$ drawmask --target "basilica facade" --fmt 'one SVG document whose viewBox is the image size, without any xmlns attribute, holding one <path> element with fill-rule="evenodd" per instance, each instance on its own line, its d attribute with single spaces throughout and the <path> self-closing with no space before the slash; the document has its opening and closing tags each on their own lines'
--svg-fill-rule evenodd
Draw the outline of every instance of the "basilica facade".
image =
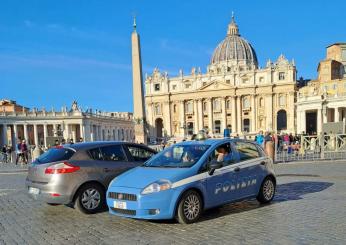
<svg viewBox="0 0 346 245">
<path fill-rule="evenodd" d="M 233 17 L 228 27 L 226 37 L 218 44 L 213 53 L 205 74 L 202 73 L 200 68 L 192 68 L 191 74 L 184 74 L 182 70 L 177 77 L 171 77 L 165 72 L 161 72 L 156 68 L 151 75 L 145 75 L 145 96 L 146 118 L 149 136 L 153 138 L 167 137 L 186 137 L 195 133 L 202 129 L 208 130 L 210 135 L 216 136 L 223 133 L 223 129 L 229 128 L 233 134 L 252 134 L 260 130 L 295 133 L 295 113 L 296 69 L 294 61 L 289 61 L 281 54 L 275 62 L 268 60 L 264 68 L 259 67 L 256 53 L 252 45 L 240 35 L 238 27 Z"/>
</svg>

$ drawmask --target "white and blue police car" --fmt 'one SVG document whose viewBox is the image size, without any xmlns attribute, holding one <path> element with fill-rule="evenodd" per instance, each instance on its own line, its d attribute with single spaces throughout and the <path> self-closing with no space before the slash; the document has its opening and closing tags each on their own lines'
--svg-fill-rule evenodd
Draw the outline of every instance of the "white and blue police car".
<svg viewBox="0 0 346 245">
<path fill-rule="evenodd" d="M 276 180 L 272 160 L 266 155 L 261 147 L 254 142 L 238 139 L 226 138 L 222 139 L 210 139 L 198 141 L 190 141 L 179 143 L 167 148 L 153 157 L 141 166 L 130 170 L 115 178 L 110 184 L 107 191 L 107 204 L 111 214 L 139 219 L 168 219 L 175 218 L 181 223 L 187 224 L 197 221 L 204 210 L 225 204 L 250 198 L 256 198 L 261 203 L 268 203 L 274 198 L 276 187 Z"/>
</svg>

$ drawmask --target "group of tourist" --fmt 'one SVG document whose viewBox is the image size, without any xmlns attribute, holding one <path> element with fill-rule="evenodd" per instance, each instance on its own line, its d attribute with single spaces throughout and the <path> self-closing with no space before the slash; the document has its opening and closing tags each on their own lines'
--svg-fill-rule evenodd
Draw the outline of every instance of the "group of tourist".
<svg viewBox="0 0 346 245">
<path fill-rule="evenodd" d="M 31 157 L 31 161 L 33 161 L 37 158 L 43 153 L 48 150 L 52 147 L 61 146 L 67 144 L 74 144 L 73 138 L 66 141 L 65 139 L 57 140 L 55 140 L 55 142 L 53 146 L 52 145 L 48 145 L 48 147 L 41 146 L 39 145 L 32 147 L 28 146 L 25 140 L 18 139 L 18 143 L 16 144 L 14 148 L 10 145 L 6 145 L 6 144 L 1 147 L 0 156 L 0 162 L 5 163 L 10 163 L 14 161 L 15 164 L 18 165 L 18 163 L 24 164 L 28 164 L 29 160 L 30 156 Z M 83 138 L 79 138 L 78 142 L 83 142 Z M 15 159 L 13 159 L 13 153 L 15 153 Z"/>
</svg>

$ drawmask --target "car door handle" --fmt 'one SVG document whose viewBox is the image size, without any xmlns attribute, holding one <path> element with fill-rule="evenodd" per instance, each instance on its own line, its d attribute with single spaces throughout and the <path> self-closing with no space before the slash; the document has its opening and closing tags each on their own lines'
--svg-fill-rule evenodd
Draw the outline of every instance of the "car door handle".
<svg viewBox="0 0 346 245">
<path fill-rule="evenodd" d="M 240 170 L 239 166 L 238 168 L 237 166 L 235 169 L 234 167 L 234 172 L 239 172 Z"/>
</svg>

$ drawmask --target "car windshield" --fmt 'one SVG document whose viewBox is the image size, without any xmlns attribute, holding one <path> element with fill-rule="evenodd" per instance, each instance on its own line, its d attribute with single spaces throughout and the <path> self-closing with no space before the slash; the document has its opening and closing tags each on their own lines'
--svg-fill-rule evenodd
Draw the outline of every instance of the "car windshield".
<svg viewBox="0 0 346 245">
<path fill-rule="evenodd" d="M 203 155 L 209 147 L 209 145 L 203 145 L 198 144 L 194 145 L 174 145 L 170 147 L 159 153 L 142 165 L 145 167 L 157 167 L 178 168 L 187 168 L 193 166 Z"/>
<path fill-rule="evenodd" d="M 32 163 L 37 165 L 41 164 L 45 164 L 45 163 L 61 161 L 68 160 L 71 158 L 74 153 L 74 151 L 70 149 L 66 148 L 51 148 L 46 152 L 39 156 L 39 157 Z"/>
</svg>

